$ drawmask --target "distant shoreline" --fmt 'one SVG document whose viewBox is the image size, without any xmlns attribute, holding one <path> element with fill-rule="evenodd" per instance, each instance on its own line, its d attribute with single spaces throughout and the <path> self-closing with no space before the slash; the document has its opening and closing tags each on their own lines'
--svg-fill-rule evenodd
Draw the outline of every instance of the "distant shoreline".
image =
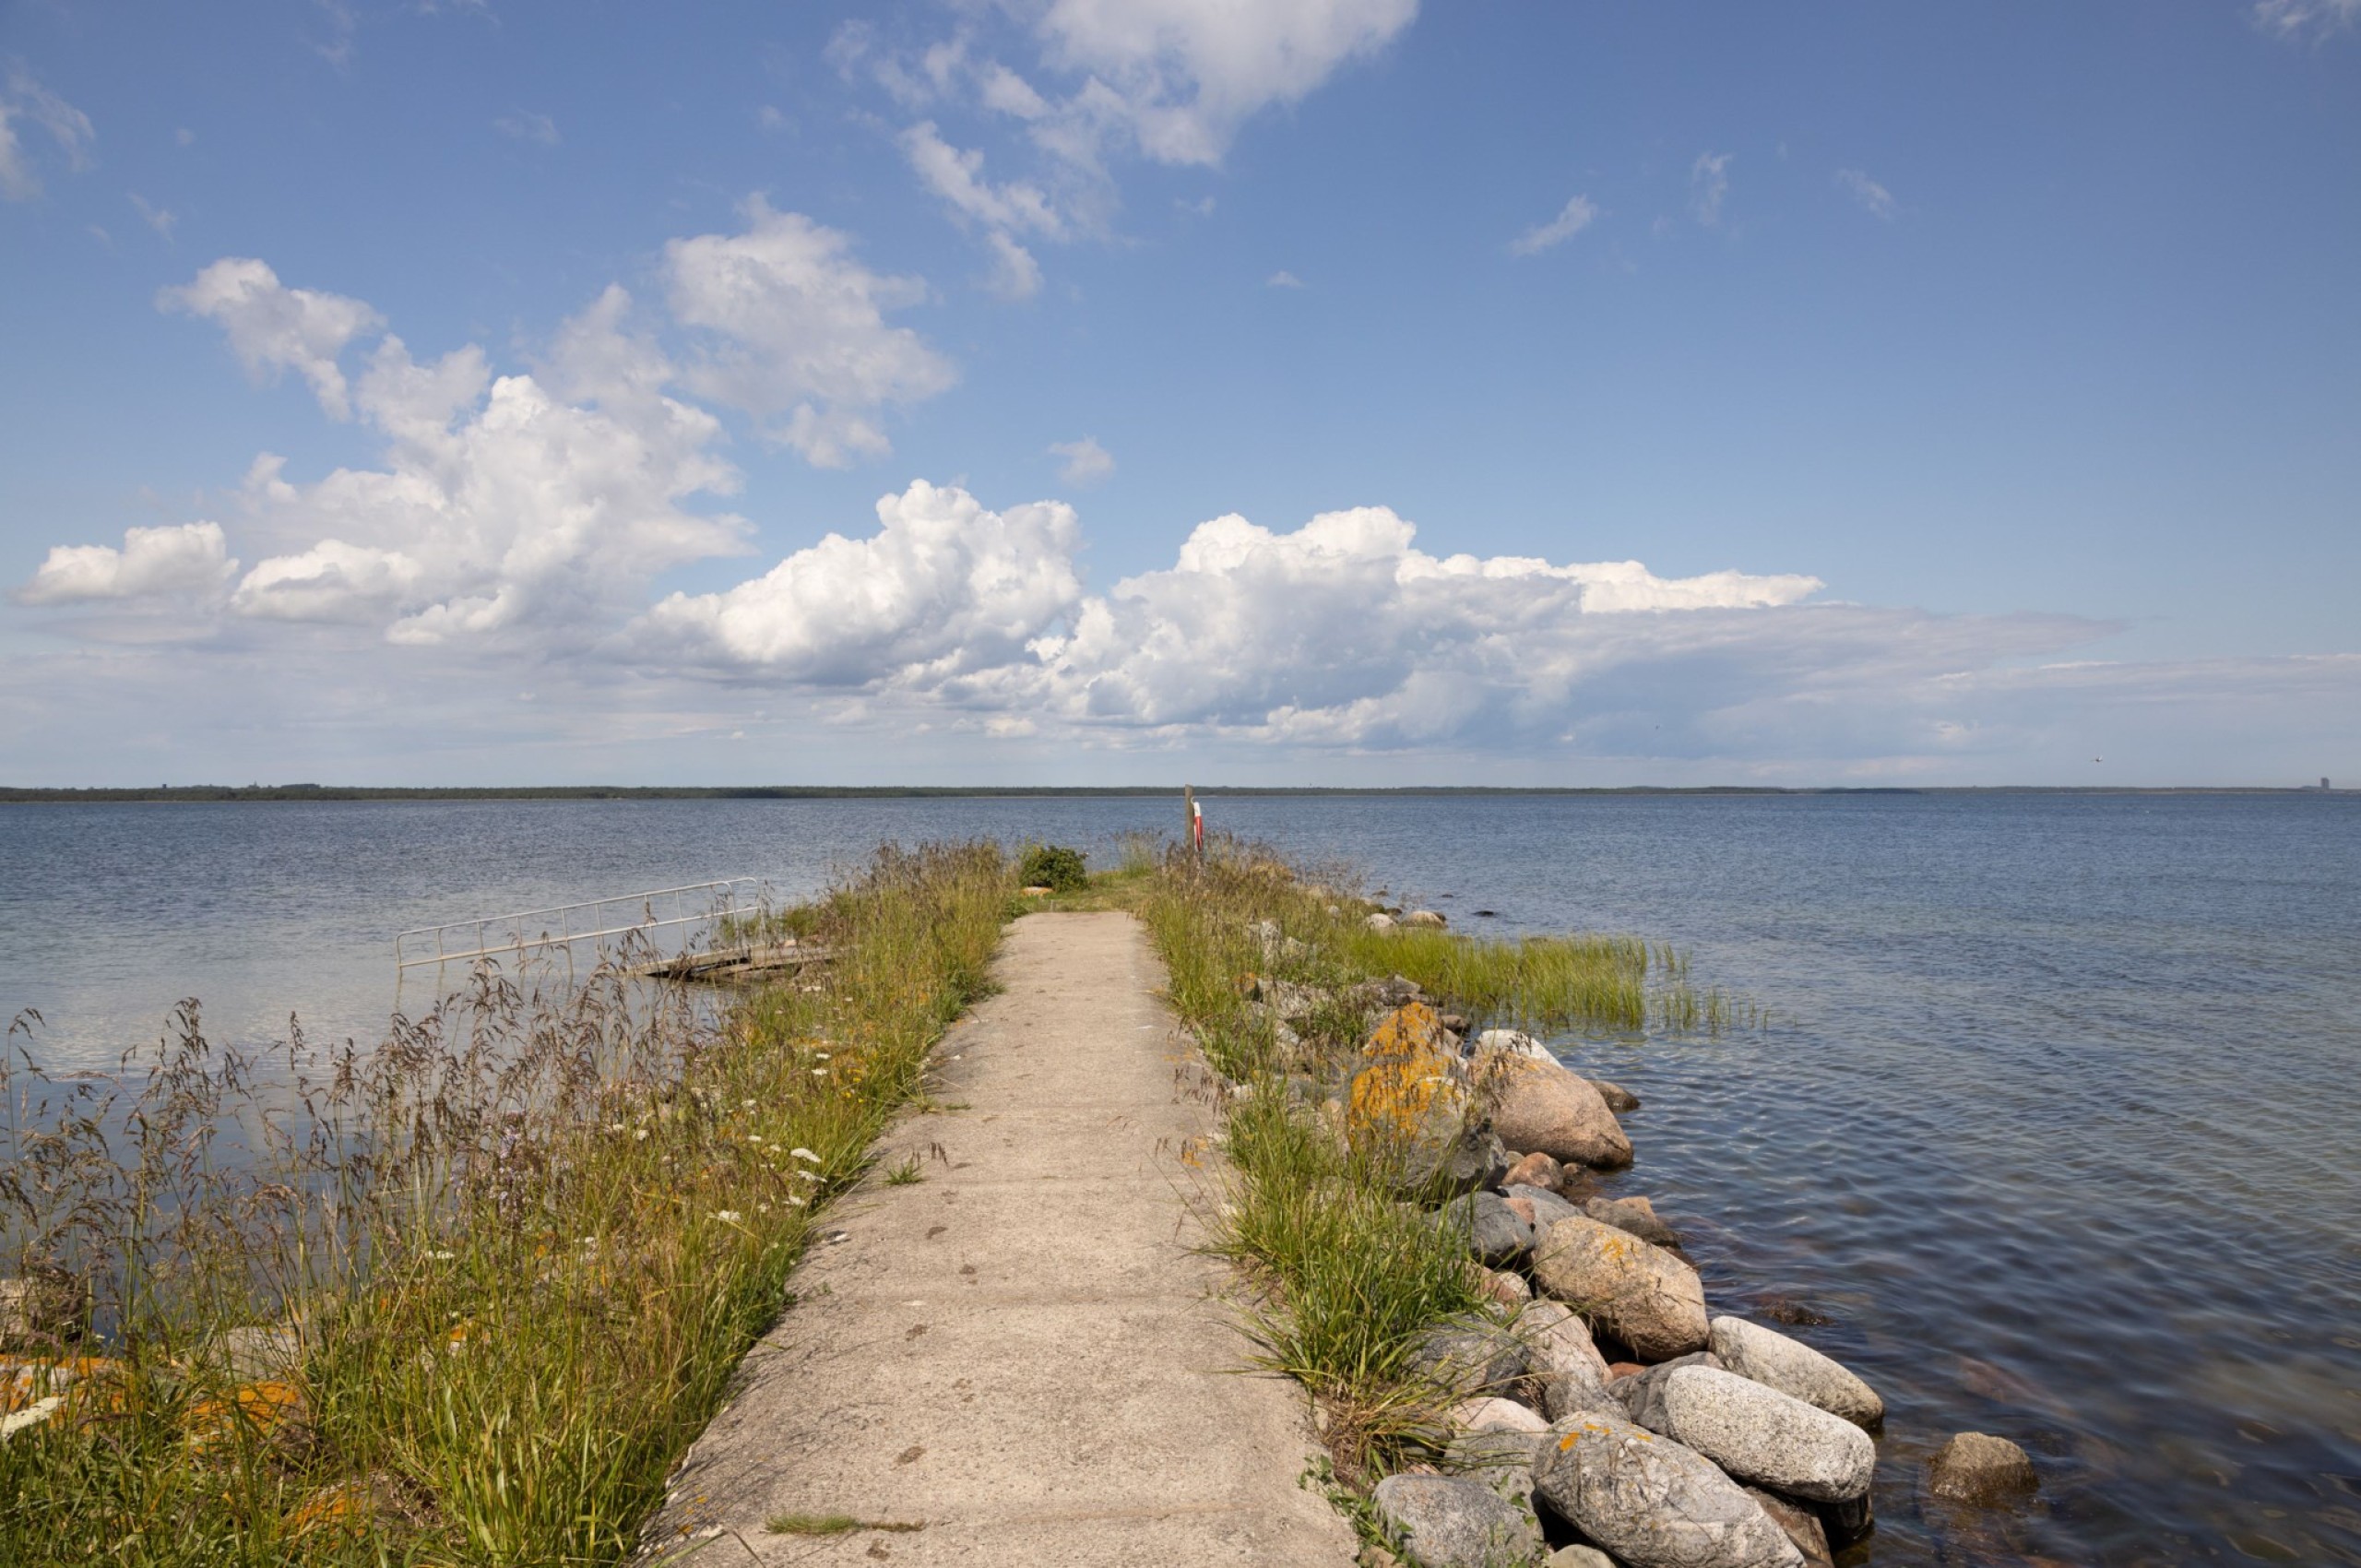
<svg viewBox="0 0 2361 1568">
<path fill-rule="evenodd" d="M 138 789 L 0 788 L 0 804 L 169 803 L 318 802 L 1009 799 L 1177 798 L 1180 784 L 1146 786 L 619 786 L 385 787 L 303 784 L 243 787 L 203 785 Z M 2308 786 L 2065 786 L 2061 785 L 1813 787 L 1721 786 L 1518 787 L 1452 786 L 1354 787 L 1226 785 L 1209 783 L 1195 786 L 1201 795 L 1226 797 L 1486 797 L 1969 795 L 2295 795 L 2351 794 L 2356 791 Z"/>
</svg>

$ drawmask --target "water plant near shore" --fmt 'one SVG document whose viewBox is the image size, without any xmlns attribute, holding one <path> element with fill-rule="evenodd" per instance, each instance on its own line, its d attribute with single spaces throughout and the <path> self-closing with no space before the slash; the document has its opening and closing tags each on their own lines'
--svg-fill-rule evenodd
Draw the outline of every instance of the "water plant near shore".
<svg viewBox="0 0 2361 1568">
<path fill-rule="evenodd" d="M 1015 882 L 996 847 L 969 845 L 890 850 L 789 922 L 828 944 L 830 963 L 719 1011 L 629 980 L 621 961 L 562 994 L 485 966 L 468 989 L 375 1047 L 314 1058 L 295 1039 L 279 1071 L 208 1043 L 194 1003 L 158 1052 L 113 1085 L 42 1080 L 18 1036 L 1 1084 L 12 1116 L 0 1182 L 0 1271 L 48 1268 L 95 1286 L 87 1338 L 56 1322 L 9 1348 L 0 1403 L 28 1420 L 0 1442 L 0 1560 L 12 1563 L 603 1562 L 627 1557 L 672 1461 L 717 1408 L 732 1368 L 777 1310 L 819 1209 L 857 1177 L 885 1116 L 917 1090 L 927 1047 L 979 993 Z"/>
</svg>

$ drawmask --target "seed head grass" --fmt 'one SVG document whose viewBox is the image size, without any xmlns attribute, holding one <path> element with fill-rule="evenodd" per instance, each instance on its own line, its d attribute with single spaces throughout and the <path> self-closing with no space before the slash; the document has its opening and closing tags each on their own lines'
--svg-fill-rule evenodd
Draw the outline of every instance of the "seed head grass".
<svg viewBox="0 0 2361 1568">
<path fill-rule="evenodd" d="M 80 1373 L 50 1416 L 0 1439 L 0 1562 L 13 1564 L 603 1563 L 629 1558 L 671 1465 L 718 1408 L 733 1368 L 786 1303 L 789 1277 L 825 1206 L 860 1177 L 885 1118 L 919 1090 L 928 1047 L 978 995 L 1015 883 L 1000 849 L 974 844 L 892 849 L 777 926 L 826 944 L 829 962 L 728 1004 L 629 978 L 629 952 L 575 988 L 480 966 L 466 989 L 371 1048 L 313 1052 L 295 1033 L 276 1063 L 214 1048 L 191 1001 L 164 1041 L 107 1082 L 47 1080 L 33 1063 L 38 1021 L 22 1019 L 0 1071 L 0 1273 L 89 1282 L 89 1312 L 0 1347 L 0 1414 L 16 1413 L 67 1372 Z M 44 1368 L 15 1396 L 9 1368 Z"/>
</svg>

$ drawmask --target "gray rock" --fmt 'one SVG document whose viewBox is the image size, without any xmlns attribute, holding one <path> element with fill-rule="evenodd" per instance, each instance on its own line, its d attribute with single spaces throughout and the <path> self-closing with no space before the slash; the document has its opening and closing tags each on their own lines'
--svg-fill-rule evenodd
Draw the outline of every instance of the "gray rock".
<svg viewBox="0 0 2361 1568">
<path fill-rule="evenodd" d="M 1608 1168 L 1629 1165 L 1633 1158 L 1631 1143 L 1598 1093 L 1586 1080 L 1554 1062 L 1512 1052 L 1478 1052 L 1475 1071 L 1478 1090 L 1496 1132 L 1508 1145 L 1525 1152 L 1544 1152 L 1563 1163 Z"/>
<path fill-rule="evenodd" d="M 1533 1036 L 1523 1031 L 1495 1028 L 1483 1031 L 1477 1037 L 1476 1045 L 1479 1052 L 1501 1052 L 1529 1057 L 1539 1061 L 1555 1063 L 1558 1059 Z"/>
<path fill-rule="evenodd" d="M 1447 919 L 1442 912 L 1430 909 L 1422 909 L 1410 910 L 1402 917 L 1399 923 L 1405 927 L 1430 929 L 1442 929 L 1447 926 Z"/>
<path fill-rule="evenodd" d="M 1454 1200 L 1442 1209 L 1447 1223 L 1467 1235 L 1470 1253 L 1491 1267 L 1509 1266 L 1530 1253 L 1536 1236 L 1534 1227 L 1516 1215 L 1498 1194 L 1479 1189 Z"/>
<path fill-rule="evenodd" d="M 1744 1491 L 1704 1456 L 1624 1420 L 1586 1413 L 1558 1421 L 1535 1467 L 1536 1494 L 1586 1538 L 1631 1568 L 1800 1568 L 1801 1556 L 1784 1532 Z"/>
<path fill-rule="evenodd" d="M 1503 1178 L 1503 1188 L 1523 1185 L 1554 1193 L 1559 1183 L 1561 1167 L 1547 1154 L 1536 1152 L 1521 1155 Z"/>
<path fill-rule="evenodd" d="M 1604 1552 L 1586 1545 L 1575 1544 L 1560 1548 L 1545 1560 L 1543 1568 L 1619 1568 L 1615 1561 Z"/>
<path fill-rule="evenodd" d="M 1479 1315 L 1449 1319 L 1424 1331 L 1412 1343 L 1406 1365 L 1413 1374 L 1447 1393 L 1464 1398 L 1497 1393 L 1510 1388 L 1527 1373 L 1528 1349 L 1512 1332 Z"/>
<path fill-rule="evenodd" d="M 1452 1408 L 1450 1415 L 1454 1425 L 1467 1431 L 1502 1430 L 1536 1434 L 1548 1430 L 1548 1420 L 1529 1407 L 1515 1400 L 1498 1396 L 1484 1396 L 1460 1402 Z"/>
<path fill-rule="evenodd" d="M 1536 1301 L 1519 1313 L 1513 1330 L 1526 1347 L 1530 1372 L 1545 1378 L 1572 1375 L 1584 1377 L 1603 1387 L 1608 1378 L 1608 1364 L 1595 1345 L 1586 1324 L 1568 1308 L 1556 1301 Z"/>
<path fill-rule="evenodd" d="M 1883 1420 L 1884 1408 L 1880 1397 L 1861 1379 L 1821 1352 L 1776 1331 L 1739 1318 L 1724 1316 L 1711 1320 L 1711 1347 L 1727 1370 L 1790 1395 L 1865 1428 L 1874 1428 Z"/>
<path fill-rule="evenodd" d="M 1442 1467 L 1451 1473 L 1477 1480 L 1522 1509 L 1531 1509 L 1534 1462 L 1547 1438 L 1547 1423 L 1538 1431 L 1486 1428 L 1460 1434 L 1446 1446 Z"/>
<path fill-rule="evenodd" d="M 1721 1364 L 1710 1351 L 1699 1351 L 1649 1367 L 1638 1373 L 1615 1380 L 1610 1386 L 1615 1396 L 1632 1420 L 1654 1431 L 1663 1431 L 1654 1402 L 1669 1374 L 1684 1366 L 1702 1365 L 1720 1370 Z"/>
<path fill-rule="evenodd" d="M 1481 1481 L 1456 1477 L 1395 1475 L 1378 1482 L 1371 1500 L 1389 1536 L 1397 1540 L 1399 1553 L 1420 1568 L 1528 1568 L 1546 1550 L 1536 1518 L 1528 1512 L 1505 1500 Z"/>
<path fill-rule="evenodd" d="M 93 1301 L 89 1284 L 63 1269 L 37 1268 L 20 1277 L 0 1278 L 0 1348 L 56 1349 L 63 1341 L 79 1339 L 88 1323 Z"/>
<path fill-rule="evenodd" d="M 215 1352 L 232 1377 L 242 1383 L 282 1379 L 303 1360 L 300 1335 L 290 1325 L 232 1327 L 220 1333 L 214 1341 Z"/>
<path fill-rule="evenodd" d="M 1546 1230 L 1559 1220 L 1582 1214 L 1581 1209 L 1555 1193 L 1539 1188 L 1519 1184 L 1506 1187 L 1505 1196 L 1525 1198 L 1534 1207 L 1536 1234 Z"/>
<path fill-rule="evenodd" d="M 1611 1111 L 1619 1114 L 1641 1109 L 1641 1101 L 1635 1094 L 1609 1081 L 1593 1078 L 1589 1080 Z"/>
<path fill-rule="evenodd" d="M 1749 1487 L 1745 1490 L 1783 1530 L 1802 1556 L 1807 1568 L 1833 1568 L 1833 1555 L 1825 1529 L 1818 1516 L 1807 1508 L 1762 1490 Z"/>
<path fill-rule="evenodd" d="M 2028 1454 L 2015 1443 L 1988 1434 L 1970 1431 L 1954 1434 L 1928 1462 L 1928 1491 L 1936 1497 L 1979 1503 L 1999 1502 L 2037 1491 L 2039 1478 Z"/>
<path fill-rule="evenodd" d="M 1839 1503 L 1867 1495 L 1875 1467 L 1875 1447 L 1862 1429 L 1793 1396 L 1725 1371 L 1693 1363 L 1628 1382 L 1647 1386 L 1629 1401 L 1636 1423 L 1666 1435 L 1714 1461 L 1732 1477 L 1789 1496 L 1822 1503 Z"/>
<path fill-rule="evenodd" d="M 1560 1220 L 1546 1230 L 1535 1249 L 1532 1270 L 1536 1282 L 1548 1295 L 1572 1306 L 1643 1358 L 1659 1361 L 1703 1348 L 1710 1338 L 1702 1285 L 1695 1270 L 1673 1254 L 1609 1226 L 1578 1214 Z"/>
<path fill-rule="evenodd" d="M 1553 1423 L 1584 1414 L 1628 1420 L 1630 1414 L 1619 1398 L 1614 1384 L 1598 1383 L 1579 1372 L 1548 1377 L 1543 1384 L 1543 1409 Z"/>
<path fill-rule="evenodd" d="M 1389 932 L 1396 928 L 1396 923 L 1393 917 L 1381 911 L 1370 913 L 1364 917 L 1362 923 L 1368 929 L 1374 932 Z"/>
<path fill-rule="evenodd" d="M 1583 1204 L 1582 1212 L 1601 1222 L 1616 1227 L 1656 1246 L 1673 1248 L 1679 1245 L 1678 1236 L 1654 1211 L 1652 1202 L 1645 1196 L 1592 1197 Z"/>
<path fill-rule="evenodd" d="M 1499 1137 L 1479 1122 L 1470 1122 L 1453 1128 L 1447 1134 L 1419 1137 L 1404 1153 L 1399 1182 L 1404 1193 L 1424 1194 L 1438 1192 L 1465 1194 L 1494 1186 L 1509 1163 L 1506 1150 Z"/>
</svg>

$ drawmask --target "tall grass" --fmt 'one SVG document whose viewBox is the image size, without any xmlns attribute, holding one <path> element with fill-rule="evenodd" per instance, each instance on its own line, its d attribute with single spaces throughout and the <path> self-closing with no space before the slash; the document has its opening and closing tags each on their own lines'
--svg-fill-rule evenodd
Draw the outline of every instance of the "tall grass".
<svg viewBox="0 0 2361 1568">
<path fill-rule="evenodd" d="M 19 1039 L 0 1077 L 12 1118 L 0 1182 L 0 1267 L 94 1282 L 89 1339 L 23 1345 L 0 1368 L 0 1407 L 61 1397 L 51 1418 L 0 1441 L 0 1561 L 12 1564 L 595 1563 L 626 1557 L 673 1461 L 716 1410 L 734 1365 L 783 1304 L 788 1277 L 827 1199 L 859 1177 L 885 1116 L 918 1087 L 927 1047 L 984 985 L 1014 883 L 998 849 L 972 845 L 891 850 L 788 923 L 827 944 L 832 961 L 721 1012 L 627 981 L 619 961 L 577 992 L 540 994 L 494 968 L 371 1051 L 347 1048 L 320 1068 L 295 1040 L 279 1070 L 209 1046 L 192 1002 L 174 1034 L 115 1089 L 42 1079 Z"/>
<path fill-rule="evenodd" d="M 1400 1149 L 1343 1124 L 1334 1098 L 1351 1073 L 1376 1010 L 1359 982 L 1400 974 L 1473 1024 L 1631 1032 L 1648 1026 L 1715 1027 L 1733 1013 L 1726 1002 L 1693 992 L 1678 956 L 1625 937 L 1560 936 L 1485 939 L 1419 928 L 1371 932 L 1361 922 L 1370 906 L 1343 888 L 1336 874 L 1317 881 L 1267 850 L 1225 839 L 1210 844 L 1204 860 L 1169 854 L 1137 902 L 1169 971 L 1169 997 L 1217 1069 L 1241 1087 L 1224 1127 L 1234 1178 L 1214 1228 L 1214 1246 L 1240 1265 L 1254 1287 L 1247 1319 L 1264 1364 L 1296 1377 L 1315 1396 L 1339 1480 L 1357 1488 L 1426 1451 L 1438 1433 L 1440 1391 L 1420 1380 L 1412 1352 L 1422 1331 L 1484 1308 L 1463 1237 L 1418 1204 L 1399 1202 Z M 1309 989 L 1289 1029 L 1249 994 L 1265 982 Z M 1443 1194 L 1413 1194 L 1431 1206 Z"/>
</svg>

